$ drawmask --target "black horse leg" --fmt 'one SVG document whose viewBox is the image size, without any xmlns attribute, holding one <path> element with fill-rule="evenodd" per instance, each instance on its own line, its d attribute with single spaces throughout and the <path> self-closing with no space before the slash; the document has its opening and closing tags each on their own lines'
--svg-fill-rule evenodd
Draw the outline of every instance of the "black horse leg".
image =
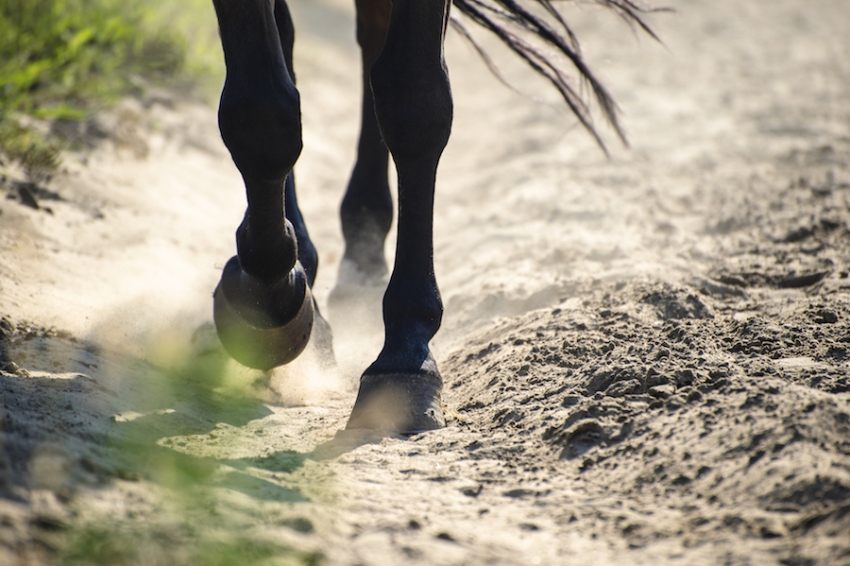
<svg viewBox="0 0 850 566">
<path fill-rule="evenodd" d="M 441 324 L 442 304 L 433 268 L 433 209 L 436 172 L 440 156 L 449 138 L 452 118 L 452 98 L 443 56 L 443 41 L 448 15 L 448 0 L 394 0 L 389 28 L 383 49 L 372 68 L 371 79 L 377 118 L 383 138 L 393 157 L 398 171 L 399 201 L 398 241 L 394 268 L 383 302 L 385 333 L 384 346 L 377 359 L 362 376 L 359 392 L 347 428 L 389 428 L 404 432 L 433 429 L 444 426 L 441 404 L 442 379 L 427 345 Z"/>
<path fill-rule="evenodd" d="M 298 259 L 305 271 L 309 288 L 313 288 L 318 269 L 318 255 L 309 234 L 298 204 L 295 188 L 294 173 L 290 173 L 286 179 L 285 186 L 285 215 L 293 227 L 298 245 Z M 275 20 L 286 66 L 293 84 L 296 82 L 293 64 L 294 28 L 289 10 L 284 0 L 275 0 L 274 9 Z M 323 362 L 334 364 L 333 340 L 331 328 L 320 312 L 314 300 L 313 305 L 315 315 L 312 338 L 313 342 L 321 356 Z"/>
<path fill-rule="evenodd" d="M 294 174 L 290 173 L 286 178 L 285 187 L 285 216 L 293 226 L 298 244 L 298 260 L 305 270 L 309 286 L 313 287 L 318 268 L 318 255 L 308 233 L 306 225 L 299 209 L 295 189 Z M 288 7 L 283 0 L 275 0 L 273 11 L 285 65 L 293 85 L 296 84 L 293 64 L 294 28 Z"/>
<path fill-rule="evenodd" d="M 393 219 L 393 205 L 388 182 L 388 151 L 382 140 L 376 117 L 369 73 L 382 48 L 389 24 L 391 8 L 391 0 L 356 0 L 357 16 L 357 40 L 361 48 L 362 71 L 362 92 L 361 127 L 356 162 L 341 205 L 340 213 L 345 250 L 340 267 L 340 284 L 344 285 L 351 281 L 379 282 L 386 279 L 387 267 L 384 252 L 384 244 Z"/>
<path fill-rule="evenodd" d="M 291 76 L 291 23 L 282 1 L 273 7 L 269 0 L 213 0 L 218 18 L 227 71 L 219 109 L 219 125 L 223 139 L 245 183 L 248 206 L 243 220 L 236 234 L 237 256 L 228 261 L 214 295 L 214 316 L 219 336 L 226 350 L 242 364 L 266 370 L 294 359 L 305 348 L 313 323 L 313 302 L 306 273 L 300 262 L 295 229 L 285 213 L 284 185 L 301 150 L 300 99 Z M 281 37 L 289 27 L 289 37 Z"/>
<path fill-rule="evenodd" d="M 313 288 L 318 268 L 318 254 L 309 236 L 305 222 L 298 206 L 293 172 L 286 178 L 285 189 L 285 211 L 287 220 L 292 224 L 298 245 L 298 260 L 303 267 L 305 272 L 309 289 Z M 330 325 L 322 315 L 315 300 L 313 301 L 314 319 L 311 340 L 320 357 L 320 361 L 329 367 L 336 364 L 333 346 L 333 333 Z"/>
</svg>

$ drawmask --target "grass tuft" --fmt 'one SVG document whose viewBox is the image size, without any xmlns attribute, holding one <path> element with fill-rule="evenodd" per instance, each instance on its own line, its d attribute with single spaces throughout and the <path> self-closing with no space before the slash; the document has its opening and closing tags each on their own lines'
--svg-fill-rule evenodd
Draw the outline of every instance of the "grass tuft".
<svg viewBox="0 0 850 566">
<path fill-rule="evenodd" d="M 210 72 L 217 63 L 216 56 L 207 54 L 214 48 L 215 24 L 210 3 L 190 0 L 177 5 L 163 0 L 140 2 L 121 0 L 3 0 L 0 4 L 0 135 L 0 152 L 9 160 L 21 162 L 26 172 L 58 166 L 62 142 L 46 128 L 33 128 L 26 119 L 83 121 L 94 111 L 129 95 L 141 95 L 149 85 L 168 86 L 189 82 Z"/>
<path fill-rule="evenodd" d="M 62 145 L 56 140 L 42 134 L 34 129 L 23 126 L 16 120 L 6 118 L 0 120 L 0 149 L 7 159 L 19 163 L 23 169 L 28 179 L 32 182 L 39 183 L 58 167 L 61 161 L 60 156 Z"/>
</svg>

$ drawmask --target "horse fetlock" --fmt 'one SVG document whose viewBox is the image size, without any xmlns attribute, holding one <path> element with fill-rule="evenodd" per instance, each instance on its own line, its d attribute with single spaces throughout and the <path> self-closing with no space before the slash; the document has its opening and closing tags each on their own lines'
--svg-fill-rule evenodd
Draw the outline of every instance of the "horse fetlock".
<svg viewBox="0 0 850 566">
<path fill-rule="evenodd" d="M 436 332 L 440 325 L 443 313 L 443 304 L 439 290 L 432 276 L 405 276 L 399 273 L 399 268 L 397 267 L 391 278 L 383 299 L 384 318 L 389 323 L 407 319 L 420 322 L 425 326 Z"/>
<path fill-rule="evenodd" d="M 297 247 L 296 251 L 298 260 L 301 264 L 306 272 L 309 285 L 312 287 L 318 271 L 319 261 L 318 252 L 309 237 L 299 237 L 297 241 Z"/>
<path fill-rule="evenodd" d="M 342 212 L 341 217 L 343 234 L 345 242 L 344 258 L 353 263 L 362 273 L 371 274 L 378 278 L 385 278 L 387 273 L 387 265 L 384 251 L 386 238 L 392 221 L 392 211 L 387 214 L 372 214 L 373 211 L 361 210 L 359 214 Z"/>
<path fill-rule="evenodd" d="M 288 276 L 295 266 L 298 258 L 298 248 L 294 229 L 290 221 L 283 217 L 283 210 L 269 218 L 263 218 L 260 212 L 253 213 L 249 210 L 236 232 L 237 253 L 242 270 L 259 280 L 268 283 L 276 282 Z"/>
<path fill-rule="evenodd" d="M 361 231 L 365 229 L 381 233 L 385 236 L 389 231 L 394 217 L 393 203 L 387 176 L 387 160 L 385 154 L 380 167 L 370 168 L 356 166 L 353 173 L 340 206 L 340 213 L 344 237 L 347 230 Z"/>
</svg>

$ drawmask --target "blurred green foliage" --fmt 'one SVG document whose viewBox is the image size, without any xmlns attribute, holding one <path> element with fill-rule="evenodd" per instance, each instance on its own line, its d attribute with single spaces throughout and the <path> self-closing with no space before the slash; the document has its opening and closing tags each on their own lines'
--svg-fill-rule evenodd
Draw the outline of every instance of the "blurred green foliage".
<svg viewBox="0 0 850 566">
<path fill-rule="evenodd" d="M 185 85 L 205 75 L 215 74 L 221 57 L 216 51 L 216 28 L 211 3 L 205 0 L 186 0 L 176 3 L 165 0 L 132 1 L 122 0 L 0 0 L 0 151 L 8 158 L 22 162 L 26 168 L 28 161 L 57 164 L 58 141 L 26 125 L 23 116 L 45 119 L 85 120 L 90 112 L 124 96 L 142 94 L 149 85 Z"/>
<path fill-rule="evenodd" d="M 241 452 L 242 438 L 255 436 L 243 427 L 273 412 L 255 395 L 266 387 L 255 380 L 257 372 L 243 370 L 214 342 L 215 328 L 209 325 L 197 330 L 190 345 L 178 332 L 166 332 L 152 341 L 143 376 L 132 372 L 125 377 L 134 384 L 111 384 L 121 392 L 126 386 L 132 393 L 120 400 L 127 414 L 117 414 L 108 438 L 109 456 L 102 482 L 125 482 L 137 485 L 125 494 L 127 505 L 90 506 L 91 499 L 69 500 L 69 518 L 48 534 L 49 563 L 64 566 L 143 566 L 150 565 L 189 566 L 318 566 L 325 562 L 322 553 L 294 546 L 291 538 L 279 537 L 277 533 L 313 533 L 314 525 L 297 506 L 311 501 L 299 492 L 302 486 L 312 491 L 324 489 L 322 477 L 291 475 L 304 465 L 306 454 L 284 450 L 243 458 L 228 458 L 228 452 Z M 234 435 L 229 444 L 219 438 L 230 430 Z"/>
<path fill-rule="evenodd" d="M 62 566 L 134 566 L 142 564 L 166 564 L 178 566 L 319 566 L 323 561 L 321 554 L 296 551 L 287 547 L 260 540 L 255 540 L 218 533 L 204 533 L 200 535 L 203 543 L 188 547 L 177 542 L 172 533 L 134 530 L 122 531 L 91 525 L 70 533 L 70 543 L 60 557 Z"/>
<path fill-rule="evenodd" d="M 30 181 L 36 181 L 57 168 L 60 162 L 61 143 L 47 137 L 32 129 L 23 126 L 15 120 L 8 117 L 4 114 L 0 119 L 0 150 L 7 158 L 21 163 Z"/>
<path fill-rule="evenodd" d="M 4 0 L 0 5 L 0 104 L 5 112 L 17 110 L 48 118 L 84 119 L 87 103 L 92 97 L 107 99 L 138 89 L 139 78 L 162 79 L 176 75 L 184 67 L 186 50 L 184 38 L 173 29 L 153 26 L 149 4 L 119 0 Z"/>
</svg>

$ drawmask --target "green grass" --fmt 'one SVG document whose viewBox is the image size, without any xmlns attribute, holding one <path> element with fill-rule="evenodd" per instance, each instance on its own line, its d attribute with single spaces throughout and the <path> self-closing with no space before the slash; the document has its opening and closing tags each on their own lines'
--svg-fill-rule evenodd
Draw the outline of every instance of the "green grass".
<svg viewBox="0 0 850 566">
<path fill-rule="evenodd" d="M 88 525 L 69 533 L 69 542 L 60 554 L 58 563 L 64 566 L 134 566 L 144 564 L 166 564 L 178 566 L 319 566 L 323 561 L 322 555 L 316 553 L 300 552 L 287 547 L 260 540 L 254 540 L 231 535 L 220 536 L 220 533 L 199 533 L 197 545 L 190 545 L 174 540 L 174 534 L 166 531 L 152 532 L 144 530 L 124 531 L 93 525 Z"/>
<path fill-rule="evenodd" d="M 152 86 L 184 87 L 204 83 L 204 78 L 220 76 L 222 66 L 211 2 L 204 0 L 183 0 L 176 2 L 165 0 L 132 1 L 124 0 L 1 0 L 0 5 L 0 150 L 8 160 L 21 162 L 26 171 L 58 165 L 61 141 L 29 125 L 33 121 L 68 120 L 83 121 L 94 111 L 115 102 L 124 96 L 141 95 Z"/>
<path fill-rule="evenodd" d="M 45 177 L 57 168 L 61 162 L 60 155 L 62 148 L 61 142 L 39 133 L 37 130 L 23 126 L 15 119 L 5 114 L 0 120 L 0 153 L 4 154 L 6 159 L 20 163 L 30 181 L 36 181 Z"/>
</svg>

